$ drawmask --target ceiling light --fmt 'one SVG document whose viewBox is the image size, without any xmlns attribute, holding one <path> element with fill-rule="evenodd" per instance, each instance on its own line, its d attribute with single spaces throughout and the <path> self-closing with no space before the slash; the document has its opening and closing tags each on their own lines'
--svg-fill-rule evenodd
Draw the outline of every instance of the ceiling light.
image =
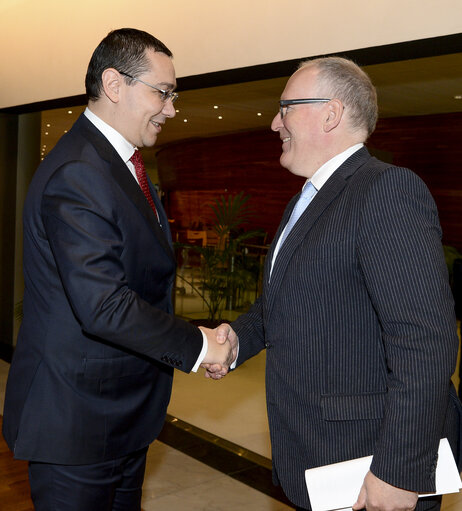
<svg viewBox="0 0 462 511">
<path fill-rule="evenodd" d="M 455 94 L 454 99 L 459 100 L 461 100 L 462 99 L 462 95 L 456 95 Z"/>
<path fill-rule="evenodd" d="M 189 121 L 186 119 L 184 119 L 184 122 L 187 123 Z"/>
<path fill-rule="evenodd" d="M 45 135 L 48 135 L 50 133 L 46 132 L 45 131 Z"/>
<path fill-rule="evenodd" d="M 218 116 L 218 120 L 219 118 L 220 120 L 224 118 L 222 116 Z"/>
<path fill-rule="evenodd" d="M 69 109 L 68 114 L 72 114 L 73 113 L 71 109 L 70 111 Z"/>
<path fill-rule="evenodd" d="M 181 111 L 177 109 L 175 110 L 177 114 L 178 113 Z"/>
<path fill-rule="evenodd" d="M 215 104 L 213 108 L 215 109 L 217 109 L 220 108 L 216 105 Z"/>
<path fill-rule="evenodd" d="M 258 112 L 257 115 L 258 116 L 262 116 L 262 113 Z"/>
<path fill-rule="evenodd" d="M 52 125 L 48 123 L 46 126 L 49 127 Z"/>
</svg>

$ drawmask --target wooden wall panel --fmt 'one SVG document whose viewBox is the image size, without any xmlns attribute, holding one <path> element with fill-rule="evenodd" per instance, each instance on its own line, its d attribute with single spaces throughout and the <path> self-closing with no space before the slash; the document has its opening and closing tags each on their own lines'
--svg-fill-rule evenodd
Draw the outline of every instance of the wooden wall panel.
<svg viewBox="0 0 462 511">
<path fill-rule="evenodd" d="M 273 133 L 268 129 L 186 141 L 165 147 L 157 155 L 160 182 L 164 192 L 167 210 L 177 227 L 184 228 L 197 224 L 208 224 L 210 219 L 208 204 L 221 194 L 234 194 L 243 190 L 251 195 L 251 204 L 257 213 L 247 228 L 262 228 L 267 231 L 271 241 L 287 202 L 303 185 L 303 178 L 295 176 L 280 166 L 281 143 L 277 134 Z M 386 156 L 386 160 L 413 169 L 428 185 L 438 206 L 444 234 L 444 242 L 455 246 L 462 252 L 462 113 L 387 119 L 380 120 L 376 130 L 368 142 L 370 149 Z"/>
<path fill-rule="evenodd" d="M 243 190 L 252 196 L 249 203 L 255 213 L 251 222 L 245 227 L 251 229 L 263 229 L 269 233 L 269 240 L 273 237 L 281 216 L 288 201 L 302 187 L 304 179 L 293 175 L 279 165 L 281 143 L 278 135 L 269 130 L 240 133 L 204 139 L 185 141 L 162 149 L 157 155 L 159 178 L 162 189 L 165 194 L 165 202 L 169 217 L 175 219 L 175 226 L 182 229 L 197 223 L 208 224 L 210 217 L 210 209 L 207 205 L 222 194 L 234 195 Z"/>
</svg>

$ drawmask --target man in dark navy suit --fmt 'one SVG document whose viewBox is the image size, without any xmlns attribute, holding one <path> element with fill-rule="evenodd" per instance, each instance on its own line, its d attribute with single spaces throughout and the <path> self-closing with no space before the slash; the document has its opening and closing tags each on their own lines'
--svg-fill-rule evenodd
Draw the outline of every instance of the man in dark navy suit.
<svg viewBox="0 0 462 511">
<path fill-rule="evenodd" d="M 354 508 L 375 511 L 397 511 L 439 508 L 439 498 L 420 499 L 417 505 L 417 492 L 428 493 L 435 491 L 435 471 L 439 441 L 446 436 L 460 461 L 460 404 L 450 380 L 456 361 L 458 345 L 453 303 L 440 239 L 441 233 L 436 206 L 425 184 L 409 170 L 376 160 L 363 145 L 375 127 L 377 116 L 376 92 L 367 75 L 352 62 L 338 57 L 307 61 L 291 76 L 281 96 L 280 111 L 273 120 L 272 129 L 279 134 L 282 142 L 281 166 L 307 180 L 302 191 L 288 205 L 266 261 L 263 293 L 249 312 L 231 324 L 239 338 L 238 365 L 265 348 L 267 401 L 274 474 L 290 500 L 301 509 L 311 508 L 304 478 L 305 469 L 370 455 L 374 458 Z M 218 367 L 211 367 L 210 376 L 222 377 Z"/>
<path fill-rule="evenodd" d="M 3 433 L 16 458 L 28 460 L 32 497 L 37 511 L 139 511 L 147 448 L 162 428 L 171 391 L 173 369 L 195 371 L 202 362 L 219 362 L 227 366 L 236 355 L 236 347 L 223 339 L 217 340 L 215 331 L 196 327 L 173 316 L 171 296 L 175 275 L 175 262 L 166 214 L 146 174 L 138 148 L 153 146 L 166 121 L 175 115 L 174 107 L 176 79 L 170 50 L 152 35 L 131 28 L 112 31 L 95 50 L 85 76 L 89 107 L 40 165 L 30 186 L 24 210 L 24 317 L 10 371 L 5 400 Z"/>
</svg>

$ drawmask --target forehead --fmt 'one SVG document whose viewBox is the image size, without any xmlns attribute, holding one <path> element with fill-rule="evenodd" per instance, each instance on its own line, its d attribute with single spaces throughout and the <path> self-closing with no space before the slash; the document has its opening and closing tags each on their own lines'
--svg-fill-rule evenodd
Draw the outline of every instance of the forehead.
<svg viewBox="0 0 462 511">
<path fill-rule="evenodd" d="M 290 77 L 282 94 L 280 99 L 297 99 L 314 97 L 316 89 L 316 80 L 317 72 L 315 68 L 309 66 L 298 70 Z"/>
<path fill-rule="evenodd" d="M 150 69 L 145 75 L 150 77 L 152 81 L 158 84 L 172 85 L 172 86 L 176 85 L 175 70 L 173 64 L 172 59 L 163 53 L 157 52 L 153 50 L 146 50 L 146 56 L 149 62 Z"/>
</svg>

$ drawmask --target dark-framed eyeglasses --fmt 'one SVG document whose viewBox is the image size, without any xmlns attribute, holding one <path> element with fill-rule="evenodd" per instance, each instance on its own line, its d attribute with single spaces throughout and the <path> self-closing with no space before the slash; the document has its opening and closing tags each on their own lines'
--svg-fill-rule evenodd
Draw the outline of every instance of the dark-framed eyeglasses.
<svg viewBox="0 0 462 511">
<path fill-rule="evenodd" d="M 165 90 L 158 87 L 150 84 L 125 72 L 119 71 L 120 74 L 125 76 L 133 80 L 141 83 L 159 92 L 161 97 L 161 102 L 166 102 L 169 100 L 171 100 L 173 104 L 178 98 L 178 93 L 169 90 Z"/>
<path fill-rule="evenodd" d="M 287 107 L 291 105 L 305 104 L 318 103 L 325 103 L 331 101 L 331 99 L 323 98 L 311 98 L 307 99 L 297 99 L 279 100 L 281 120 L 283 119 L 287 111 Z"/>
</svg>

